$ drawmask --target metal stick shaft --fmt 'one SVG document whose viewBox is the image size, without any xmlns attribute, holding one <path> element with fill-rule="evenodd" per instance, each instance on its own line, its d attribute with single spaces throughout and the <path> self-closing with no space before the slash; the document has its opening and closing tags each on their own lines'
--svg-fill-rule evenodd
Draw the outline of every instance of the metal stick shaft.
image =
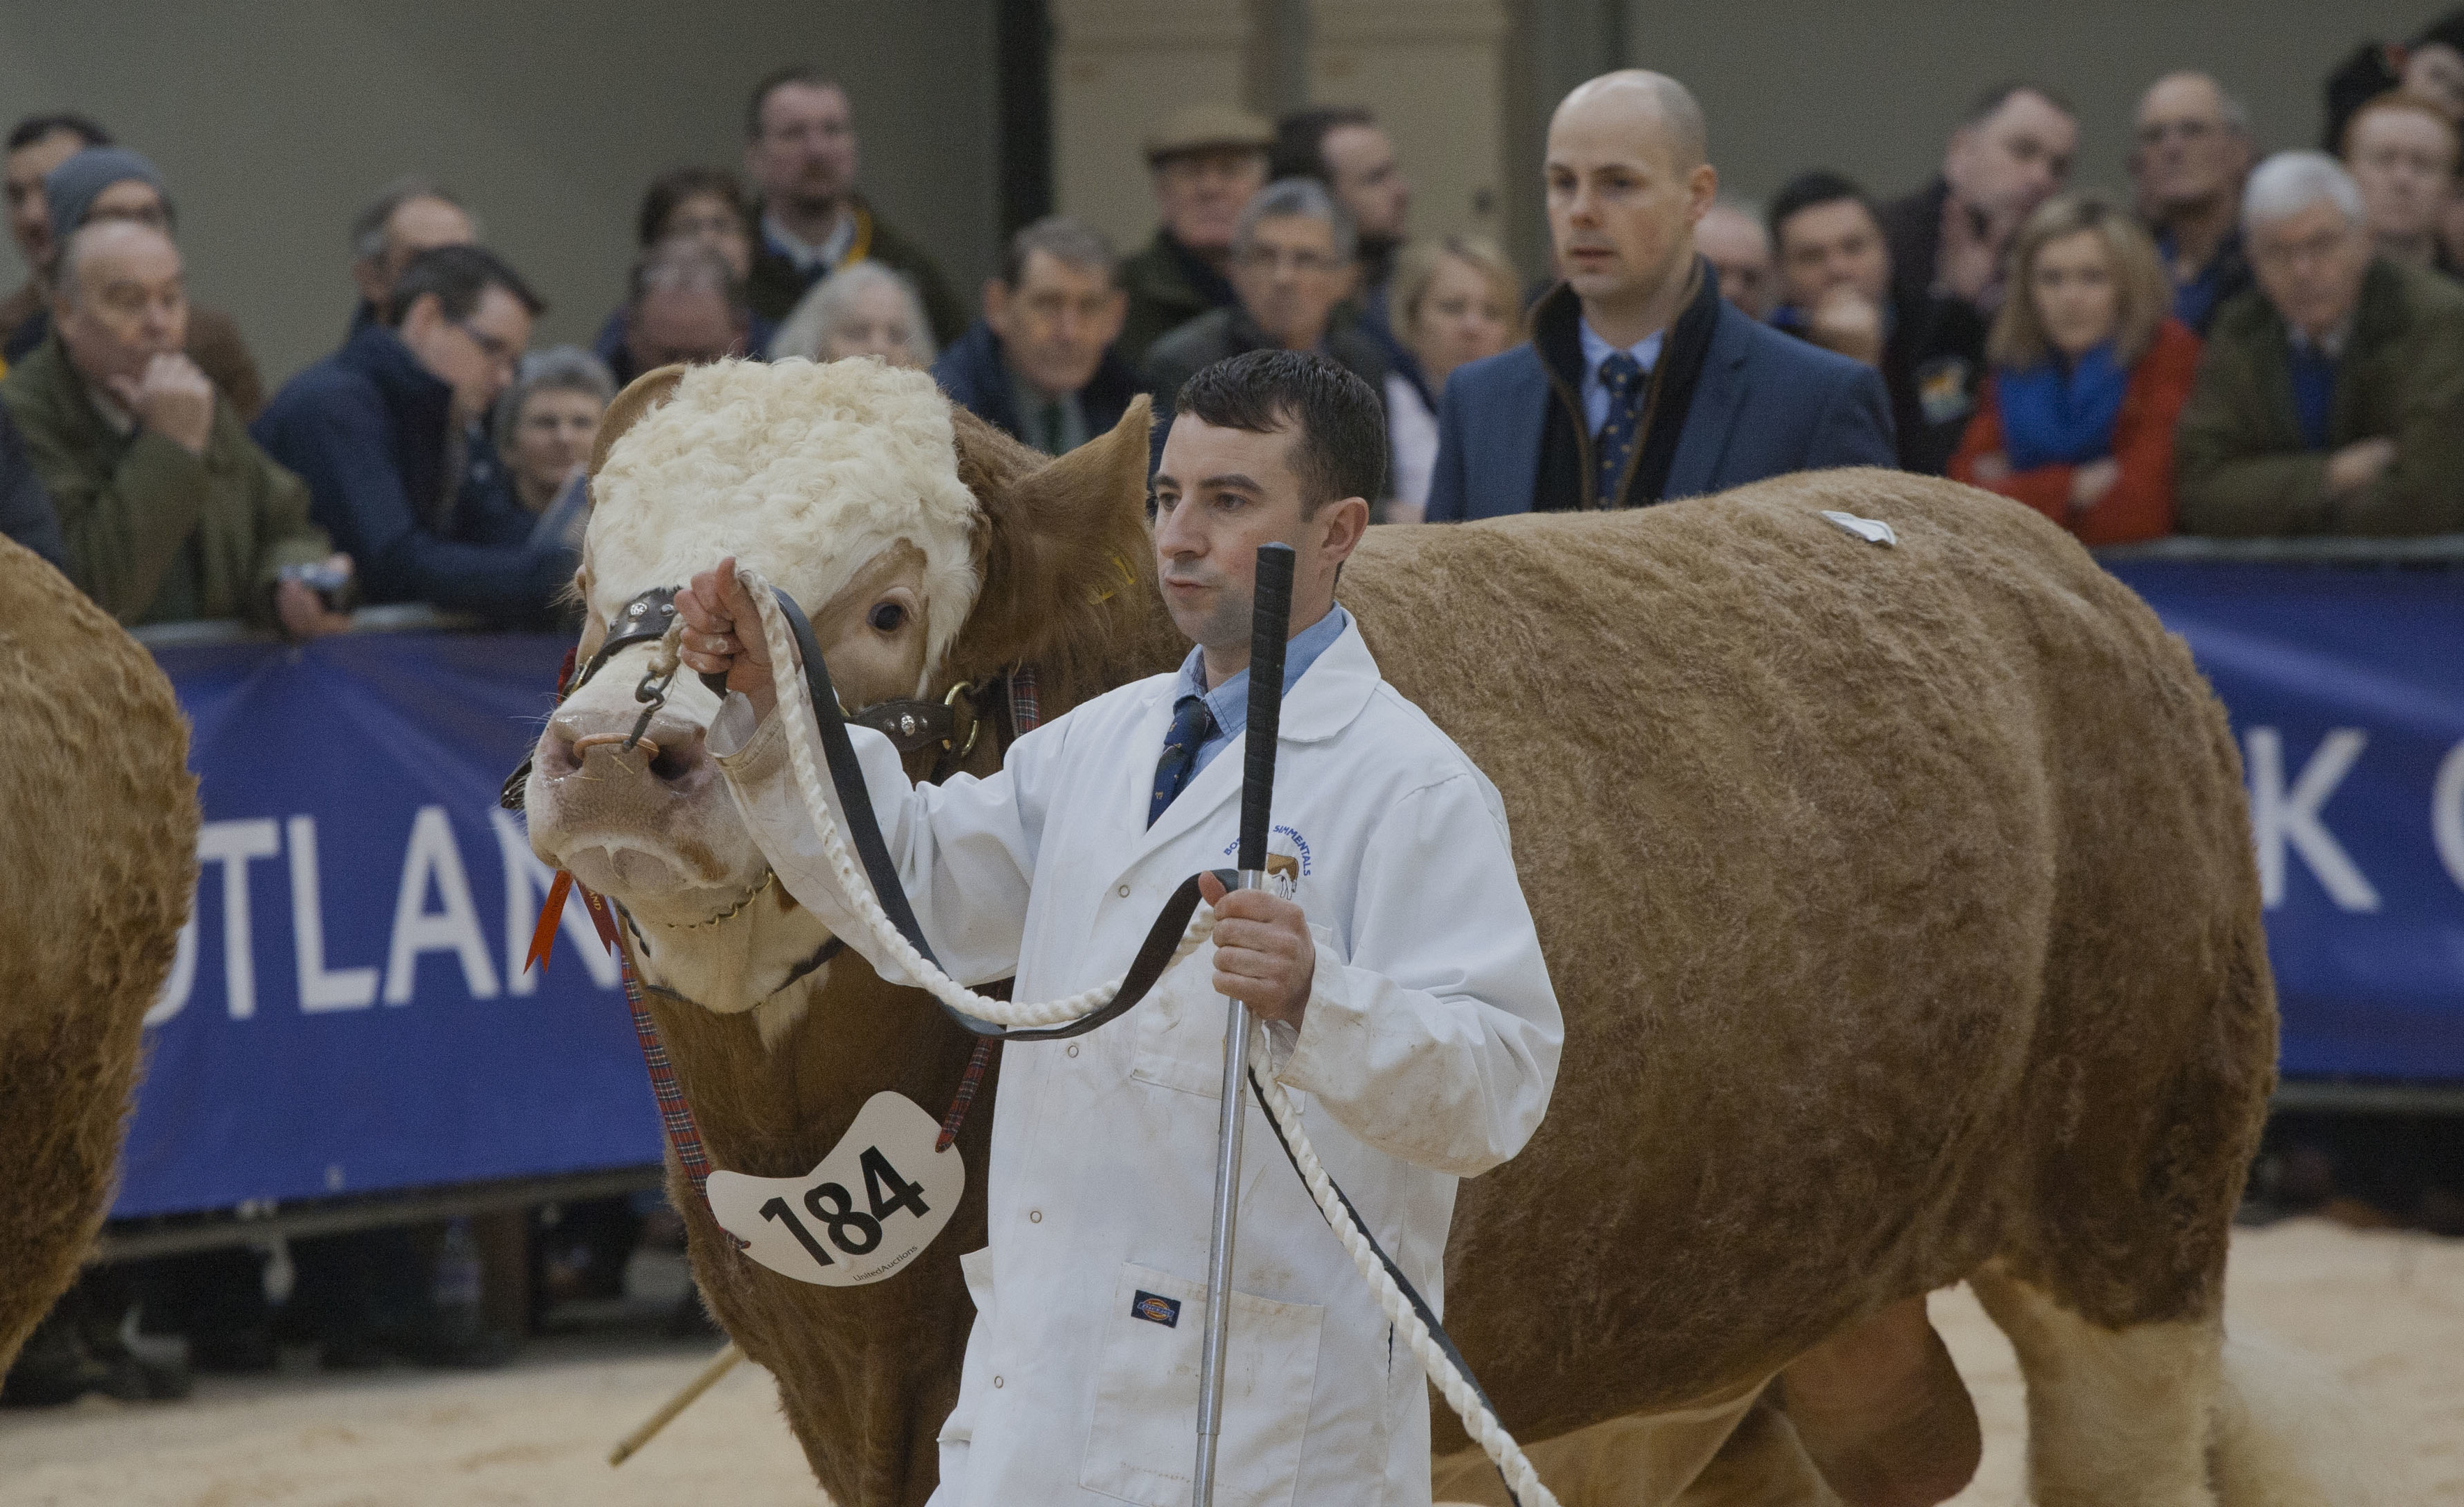
<svg viewBox="0 0 2464 1507">
<path fill-rule="evenodd" d="M 1236 999 L 1228 1002 L 1214 1206 L 1210 1235 L 1207 1301 L 1202 1342 L 1194 1507 L 1211 1507 L 1221 1426 L 1235 1240 L 1237 1201 L 1244 1127 L 1250 1027 L 1247 1006 Z M 1264 874 L 1251 870 L 1242 874 L 1242 888 L 1263 887 Z"/>
</svg>

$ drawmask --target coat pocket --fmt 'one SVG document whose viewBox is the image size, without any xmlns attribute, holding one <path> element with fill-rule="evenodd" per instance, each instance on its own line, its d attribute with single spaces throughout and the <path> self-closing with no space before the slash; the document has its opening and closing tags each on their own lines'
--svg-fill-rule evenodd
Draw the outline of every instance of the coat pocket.
<svg viewBox="0 0 2464 1507">
<path fill-rule="evenodd" d="M 1144 1507 L 1186 1507 L 1193 1491 L 1199 1380 L 1206 1303 L 1204 1284 L 1125 1262 L 1105 1324 L 1094 1409 L 1082 1466 L 1081 1486 Z M 1234 1291 L 1231 1300 L 1215 1500 L 1223 1507 L 1289 1507 L 1293 1497 L 1316 1376 L 1323 1306 L 1271 1300 Z"/>
<path fill-rule="evenodd" d="M 1159 988 L 1136 1013 L 1133 1078 L 1210 1099 L 1220 1099 L 1223 1067 L 1222 1043 L 1228 1014 L 1228 1001 L 1211 992 L 1213 950 L 1211 944 L 1201 948 L 1159 981 Z"/>
</svg>

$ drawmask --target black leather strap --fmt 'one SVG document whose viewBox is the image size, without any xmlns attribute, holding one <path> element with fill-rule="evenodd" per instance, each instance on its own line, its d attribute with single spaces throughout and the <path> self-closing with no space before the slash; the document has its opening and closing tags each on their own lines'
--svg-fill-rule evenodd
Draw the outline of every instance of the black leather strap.
<svg viewBox="0 0 2464 1507">
<path fill-rule="evenodd" d="M 795 637 L 832 785 L 847 817 L 848 836 L 885 913 L 908 943 L 935 969 L 940 966 L 915 917 L 894 862 L 887 850 L 827 669 L 807 620 L 790 596 L 774 587 L 774 593 Z M 1200 898 L 1198 876 L 1192 875 L 1171 894 L 1145 938 L 1114 999 L 1099 1011 L 1065 1025 L 1048 1028 L 1005 1028 L 970 1016 L 935 999 L 947 1016 L 973 1034 L 1021 1040 L 1057 1039 L 1088 1033 L 1126 1013 L 1144 997 L 1168 967 Z M 1219 869 L 1216 877 L 1229 888 L 1238 885 L 1235 872 Z"/>
<path fill-rule="evenodd" d="M 954 739 L 957 720 L 955 709 L 946 703 L 912 698 L 898 698 L 876 703 L 848 715 L 847 721 L 872 729 L 890 738 L 903 756 L 929 746 L 948 743 Z"/>
<path fill-rule="evenodd" d="M 636 596 L 608 625 L 608 637 L 564 692 L 567 696 L 589 681 L 619 651 L 635 644 L 662 640 L 675 618 L 674 599 L 681 587 L 654 587 Z"/>
</svg>

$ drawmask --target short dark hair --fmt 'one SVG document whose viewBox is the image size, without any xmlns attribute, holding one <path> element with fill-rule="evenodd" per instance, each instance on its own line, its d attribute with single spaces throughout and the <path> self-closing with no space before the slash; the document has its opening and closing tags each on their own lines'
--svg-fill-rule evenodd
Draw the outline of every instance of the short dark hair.
<svg viewBox="0 0 2464 1507">
<path fill-rule="evenodd" d="M 385 255 L 387 231 L 394 214 L 406 204 L 422 199 L 434 199 L 463 211 L 468 218 L 471 213 L 459 198 L 427 175 L 413 173 L 401 175 L 384 185 L 354 217 L 350 229 L 351 249 L 354 258 L 374 261 Z M 472 216 L 475 232 L 476 218 Z"/>
<path fill-rule="evenodd" d="M 90 118 L 74 111 L 25 116 L 11 128 L 6 140 L 5 151 L 12 152 L 36 144 L 54 134 L 67 132 L 77 136 L 87 148 L 113 145 L 115 141 L 107 130 Z"/>
<path fill-rule="evenodd" d="M 723 199 L 752 235 L 755 222 L 743 185 L 734 172 L 720 167 L 687 166 L 671 169 L 653 180 L 644 194 L 637 220 L 637 246 L 647 251 L 664 238 L 666 222 L 685 201 L 701 195 L 715 196 Z"/>
<path fill-rule="evenodd" d="M 1788 182 L 1770 202 L 1766 211 L 1766 221 L 1775 253 L 1780 248 L 1782 227 L 1790 218 L 1806 209 L 1842 201 L 1852 201 L 1864 207 L 1879 229 L 1880 215 L 1873 201 L 1858 184 L 1838 173 L 1823 168 L 1801 173 Z"/>
<path fill-rule="evenodd" d="M 1376 117 L 1365 106 L 1314 106 L 1287 113 L 1276 121 L 1274 143 L 1270 150 L 1269 181 L 1296 177 L 1313 178 L 1331 182 L 1331 176 L 1323 154 L 1325 138 L 1341 126 L 1374 126 Z"/>
<path fill-rule="evenodd" d="M 1963 127 L 1980 124 L 1998 111 L 2013 98 L 2023 93 L 2033 93 L 2043 98 L 2067 117 L 2075 120 L 2079 118 L 2078 110 L 2067 97 L 2047 85 L 2030 79 L 2009 79 L 1997 83 L 1975 97 L 1957 123 Z"/>
<path fill-rule="evenodd" d="M 490 287 L 502 289 L 535 317 L 545 310 L 545 304 L 515 270 L 493 252 L 477 246 L 459 245 L 422 251 L 409 261 L 391 290 L 385 323 L 398 328 L 410 306 L 421 296 L 433 294 L 445 317 L 457 321 L 470 317 Z"/>
<path fill-rule="evenodd" d="M 1355 496 L 1375 500 L 1382 491 L 1388 459 L 1387 430 L 1382 398 L 1369 383 L 1340 364 L 1314 353 L 1275 349 L 1246 352 L 1205 366 L 1187 380 L 1175 399 L 1175 411 L 1214 426 L 1262 434 L 1295 429 L 1291 465 L 1300 481 L 1305 515 L 1332 500 Z"/>
<path fill-rule="evenodd" d="M 759 140 L 762 129 L 762 112 L 770 96 L 781 87 L 800 85 L 819 89 L 833 89 L 845 94 L 845 87 L 838 79 L 811 64 L 799 63 L 778 69 L 760 78 L 748 96 L 745 120 L 745 133 L 748 140 Z"/>
</svg>

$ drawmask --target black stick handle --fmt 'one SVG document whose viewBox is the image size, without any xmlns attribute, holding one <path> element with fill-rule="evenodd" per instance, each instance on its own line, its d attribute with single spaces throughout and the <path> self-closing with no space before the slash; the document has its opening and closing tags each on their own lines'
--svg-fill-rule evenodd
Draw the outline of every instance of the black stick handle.
<svg viewBox="0 0 2464 1507">
<path fill-rule="evenodd" d="M 1242 871 L 1254 872 L 1265 868 L 1270 832 L 1270 819 L 1295 557 L 1290 545 L 1272 543 L 1260 546 L 1257 552 L 1241 825 L 1238 863 Z"/>
</svg>

